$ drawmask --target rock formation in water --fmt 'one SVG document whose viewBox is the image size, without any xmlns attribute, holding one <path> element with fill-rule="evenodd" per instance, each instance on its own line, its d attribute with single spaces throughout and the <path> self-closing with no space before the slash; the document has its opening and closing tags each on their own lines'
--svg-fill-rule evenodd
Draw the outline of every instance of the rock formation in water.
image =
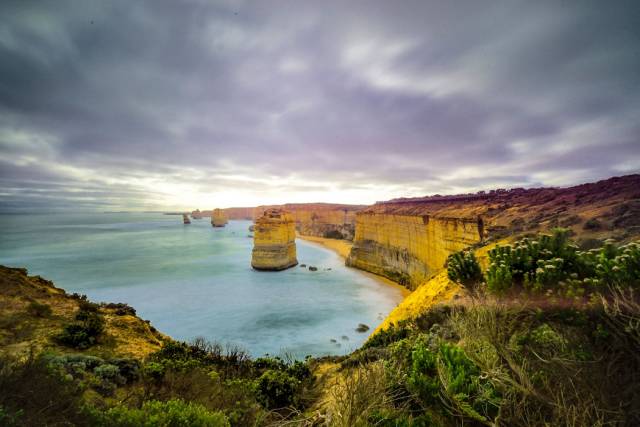
<svg viewBox="0 0 640 427">
<path fill-rule="evenodd" d="M 225 213 L 222 209 L 217 209 L 217 208 L 213 210 L 211 217 L 211 223 L 213 227 L 224 227 L 228 222 L 227 217 Z"/>
<path fill-rule="evenodd" d="M 260 218 L 256 219 L 254 229 L 254 245 L 251 264 L 254 269 L 261 270 L 284 270 L 297 264 L 295 238 L 295 223 L 291 214 L 281 209 L 269 209 L 264 212 Z"/>
<path fill-rule="evenodd" d="M 568 188 L 502 189 L 463 195 L 399 199 L 378 203 L 357 213 L 354 243 L 347 261 L 347 265 L 385 276 L 414 290 L 443 267 L 449 254 L 487 239 L 497 239 L 524 232 L 546 231 L 558 226 L 571 228 L 574 238 L 578 243 L 587 245 L 590 241 L 612 237 L 621 242 L 633 240 L 640 235 L 640 175 L 631 175 Z M 590 227 L 596 220 L 599 227 Z"/>
<path fill-rule="evenodd" d="M 265 210 L 276 208 L 284 209 L 291 214 L 296 224 L 297 231 L 302 235 L 351 240 L 354 238 L 356 216 L 356 212 L 367 207 L 363 205 L 354 205 L 319 203 L 304 203 L 300 204 L 289 204 L 274 206 L 260 206 L 254 209 L 254 218 L 260 217 Z"/>
<path fill-rule="evenodd" d="M 183 223 L 186 224 L 190 224 L 191 222 L 188 214 L 182 214 L 183 219 Z"/>
</svg>

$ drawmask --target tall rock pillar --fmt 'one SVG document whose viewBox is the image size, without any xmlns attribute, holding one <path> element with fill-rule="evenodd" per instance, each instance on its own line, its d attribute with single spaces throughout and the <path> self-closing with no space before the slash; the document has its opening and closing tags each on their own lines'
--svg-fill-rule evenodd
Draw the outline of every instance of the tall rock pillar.
<svg viewBox="0 0 640 427">
<path fill-rule="evenodd" d="M 291 214 L 280 209 L 268 209 L 260 217 L 256 219 L 254 229 L 254 245 L 251 264 L 254 269 L 261 270 L 283 270 L 291 267 L 297 265 L 295 238 L 295 222 Z"/>
</svg>

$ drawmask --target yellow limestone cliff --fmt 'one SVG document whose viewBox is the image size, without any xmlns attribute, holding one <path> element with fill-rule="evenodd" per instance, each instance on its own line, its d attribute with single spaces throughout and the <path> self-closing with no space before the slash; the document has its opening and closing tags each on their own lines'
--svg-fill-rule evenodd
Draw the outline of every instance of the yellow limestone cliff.
<svg viewBox="0 0 640 427">
<path fill-rule="evenodd" d="M 211 223 L 213 227 L 224 227 L 228 222 L 227 217 L 224 211 L 220 209 L 217 208 L 213 210 L 211 217 Z"/>
<path fill-rule="evenodd" d="M 443 267 L 448 255 L 481 241 L 482 235 L 482 221 L 477 218 L 459 218 L 437 217 L 426 215 L 398 215 L 364 211 L 356 214 L 356 221 L 354 245 L 347 260 L 347 265 L 384 276 L 413 290 L 423 283 Z"/>
<path fill-rule="evenodd" d="M 295 222 L 291 214 L 281 209 L 268 209 L 260 217 L 256 219 L 254 227 L 254 247 L 252 253 L 252 259 L 251 263 L 252 267 L 258 270 L 283 270 L 293 266 L 297 265 L 295 238 L 296 233 L 295 228 Z"/>
<path fill-rule="evenodd" d="M 303 236 L 312 236 L 339 239 L 353 240 L 354 235 L 356 212 L 365 208 L 367 206 L 361 205 L 332 204 L 326 203 L 309 203 L 295 204 L 291 204 L 267 206 L 259 206 L 254 209 L 254 218 L 260 217 L 264 211 L 274 208 L 283 209 L 290 213 L 296 224 L 297 231 Z"/>
</svg>

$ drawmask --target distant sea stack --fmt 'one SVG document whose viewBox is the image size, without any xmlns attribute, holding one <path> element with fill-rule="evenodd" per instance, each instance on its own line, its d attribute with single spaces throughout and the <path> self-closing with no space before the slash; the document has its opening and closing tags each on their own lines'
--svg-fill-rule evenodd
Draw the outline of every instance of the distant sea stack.
<svg viewBox="0 0 640 427">
<path fill-rule="evenodd" d="M 261 270 L 270 270 L 274 271 L 283 270 L 297 265 L 295 238 L 295 222 L 291 214 L 281 209 L 267 209 L 260 217 L 256 219 L 254 229 L 254 245 L 251 264 L 254 269 Z"/>
<path fill-rule="evenodd" d="M 186 224 L 191 224 L 190 218 L 189 218 L 188 214 L 182 214 L 183 218 L 183 223 Z"/>
<path fill-rule="evenodd" d="M 213 210 L 211 217 L 211 223 L 213 227 L 224 227 L 228 222 L 227 216 L 223 210 L 217 208 Z"/>
</svg>

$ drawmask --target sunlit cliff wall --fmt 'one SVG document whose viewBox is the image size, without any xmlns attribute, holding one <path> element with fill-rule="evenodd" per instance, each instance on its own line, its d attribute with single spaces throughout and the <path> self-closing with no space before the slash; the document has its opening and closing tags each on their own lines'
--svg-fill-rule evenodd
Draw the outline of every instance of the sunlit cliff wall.
<svg viewBox="0 0 640 427">
<path fill-rule="evenodd" d="M 251 220 L 254 218 L 253 215 L 254 207 L 232 207 L 223 209 L 228 218 L 232 220 Z"/>
<path fill-rule="evenodd" d="M 254 217 L 259 217 L 266 210 L 272 208 L 281 208 L 290 213 L 296 224 L 296 228 L 301 235 L 305 235 L 353 240 L 355 231 L 356 212 L 365 208 L 363 205 L 351 205 L 316 203 L 306 203 L 304 204 L 288 204 L 277 206 L 260 206 L 255 208 L 254 213 Z"/>
<path fill-rule="evenodd" d="M 443 267 L 448 255 L 481 241 L 482 231 L 482 222 L 477 218 L 441 218 L 424 215 L 400 215 L 369 212 L 357 213 L 356 221 L 354 245 L 347 260 L 347 265 L 387 277 L 410 288 L 414 289 Z"/>
<path fill-rule="evenodd" d="M 347 261 L 349 265 L 388 277 L 413 289 L 442 267 L 449 254 L 485 239 L 495 240 L 524 233 L 548 232 L 557 226 L 569 228 L 577 244 L 588 248 L 589 244 L 611 238 L 622 243 L 640 238 L 640 175 L 629 175 L 566 188 L 501 189 L 462 195 L 394 199 L 386 202 L 379 202 L 357 213 L 354 245 Z"/>
<path fill-rule="evenodd" d="M 259 270 L 281 270 L 297 265 L 295 238 L 295 223 L 292 216 L 288 213 L 278 209 L 269 209 L 263 213 L 261 217 L 256 219 L 254 227 L 254 247 L 252 253 L 252 267 Z"/>
</svg>

